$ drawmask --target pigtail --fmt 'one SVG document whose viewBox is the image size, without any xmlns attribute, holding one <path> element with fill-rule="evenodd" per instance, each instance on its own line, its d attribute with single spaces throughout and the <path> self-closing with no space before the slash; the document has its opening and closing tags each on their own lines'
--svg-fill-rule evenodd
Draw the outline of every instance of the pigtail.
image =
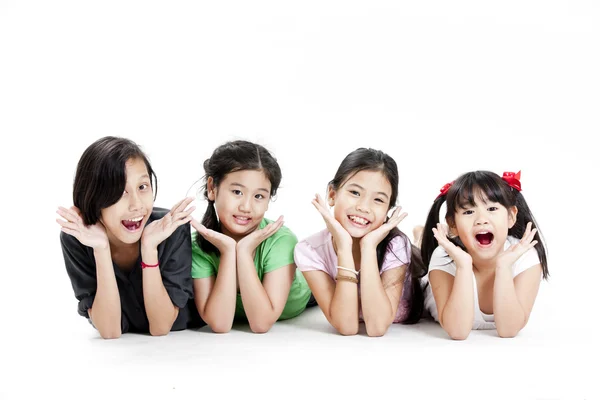
<svg viewBox="0 0 600 400">
<path fill-rule="evenodd" d="M 214 207 L 214 202 L 209 200 L 209 203 L 205 212 L 202 219 L 202 224 L 207 228 L 215 231 L 220 232 L 220 223 L 219 223 L 216 211 Z M 197 243 L 202 250 L 206 253 L 214 253 L 219 256 L 220 254 L 217 248 L 200 234 L 197 234 Z"/>
<path fill-rule="evenodd" d="M 429 213 L 423 230 L 421 242 L 421 258 L 425 267 L 425 271 L 428 271 L 429 263 L 434 250 L 438 247 L 438 242 L 433 233 L 432 229 L 440 222 L 439 218 L 440 210 L 446 199 L 446 195 L 440 195 L 434 202 Z"/>
<path fill-rule="evenodd" d="M 427 267 L 424 263 L 422 258 L 420 249 L 411 243 L 411 260 L 409 266 L 409 271 L 411 274 L 411 280 L 412 302 L 410 312 L 403 324 L 414 324 L 418 322 L 423 315 L 424 307 L 424 293 L 421 286 L 421 279 L 427 272 Z"/>
<path fill-rule="evenodd" d="M 538 225 L 521 192 L 511 188 L 511 191 L 515 192 L 515 204 L 517 208 L 517 219 L 513 227 L 509 229 L 508 234 L 520 240 L 525 232 L 526 228 L 528 222 L 532 222 L 532 229 L 537 228 L 538 230 L 533 239 L 538 241 L 534 248 L 535 248 L 539 258 L 542 267 L 543 277 L 546 281 L 549 277 L 545 244 Z"/>
</svg>

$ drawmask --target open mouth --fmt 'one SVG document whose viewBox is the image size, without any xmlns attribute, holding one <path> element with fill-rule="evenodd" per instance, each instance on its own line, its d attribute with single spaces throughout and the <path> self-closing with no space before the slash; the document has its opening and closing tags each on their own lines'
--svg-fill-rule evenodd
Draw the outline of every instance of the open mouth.
<svg viewBox="0 0 600 400">
<path fill-rule="evenodd" d="M 368 226 L 371 222 L 368 220 L 358 216 L 353 215 L 349 215 L 348 218 L 353 224 L 360 227 L 364 227 Z"/>
<path fill-rule="evenodd" d="M 123 220 L 122 219 L 121 223 L 128 231 L 133 232 L 137 231 L 141 226 L 144 216 L 139 217 L 131 219 Z"/>
<path fill-rule="evenodd" d="M 483 232 L 476 234 L 476 236 L 475 237 L 479 244 L 485 246 L 491 244 L 494 238 L 493 234 L 489 232 Z"/>
</svg>

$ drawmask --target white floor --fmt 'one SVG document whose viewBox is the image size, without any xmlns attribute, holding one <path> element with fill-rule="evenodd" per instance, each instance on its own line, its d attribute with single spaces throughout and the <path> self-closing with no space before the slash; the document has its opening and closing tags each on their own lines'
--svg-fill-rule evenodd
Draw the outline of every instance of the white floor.
<svg viewBox="0 0 600 400">
<path fill-rule="evenodd" d="M 0 398 L 13 399 L 53 394 L 62 399 L 99 398 L 126 398 L 136 395 L 140 398 L 201 398 L 219 396 L 227 398 L 373 398 L 378 397 L 409 398 L 588 399 L 599 398 L 596 348 L 586 328 L 568 333 L 551 312 L 533 315 L 529 325 L 514 339 L 501 339 L 492 331 L 473 331 L 465 342 L 451 341 L 436 323 L 426 320 L 412 326 L 393 325 L 383 338 L 369 338 L 363 333 L 353 337 L 341 337 L 330 327 L 318 308 L 311 308 L 296 319 L 277 323 L 271 331 L 262 335 L 252 334 L 245 325 L 236 326 L 229 334 L 218 335 L 205 328 L 172 333 L 164 338 L 129 333 L 117 340 L 103 340 L 85 320 L 75 315 L 60 314 L 65 320 L 38 330 L 16 332 L 3 352 L 3 371 Z"/>
</svg>

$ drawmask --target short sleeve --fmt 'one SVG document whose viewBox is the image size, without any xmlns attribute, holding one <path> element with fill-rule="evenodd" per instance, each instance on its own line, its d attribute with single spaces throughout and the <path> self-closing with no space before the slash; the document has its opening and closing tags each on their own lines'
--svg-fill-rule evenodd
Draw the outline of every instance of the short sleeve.
<svg viewBox="0 0 600 400">
<path fill-rule="evenodd" d="M 196 231 L 192 236 L 192 261 L 191 274 L 192 278 L 197 279 L 207 278 L 213 276 L 217 275 L 217 267 L 213 258 L 210 254 L 208 254 L 201 249 L 197 242 L 197 237 L 198 233 Z"/>
<path fill-rule="evenodd" d="M 525 254 L 521 256 L 513 266 L 512 271 L 513 269 L 513 278 L 528 269 L 536 265 L 540 264 L 540 260 L 537 252 L 535 248 L 531 248 L 533 249 L 528 250 Z"/>
<path fill-rule="evenodd" d="M 188 300 L 193 297 L 191 274 L 191 239 L 190 224 L 188 223 L 177 228 L 169 238 L 159 245 L 159 258 L 160 270 L 164 286 L 173 304 L 181 309 L 186 307 Z M 163 248 L 161 253 L 160 249 L 161 245 Z"/>
<path fill-rule="evenodd" d="M 442 247 L 438 246 L 433 253 L 430 261 L 428 269 L 430 273 L 433 270 L 441 270 L 446 272 L 454 276 L 456 275 L 456 266 L 454 262 Z"/>
<path fill-rule="evenodd" d="M 319 270 L 328 273 L 328 272 L 323 259 L 311 245 L 307 241 L 303 241 L 296 244 L 294 251 L 294 257 L 295 263 L 299 270 L 303 272 Z"/>
<path fill-rule="evenodd" d="M 388 270 L 400 267 L 404 265 L 409 265 L 411 257 L 410 252 L 411 247 L 407 239 L 398 235 L 391 240 L 386 251 L 380 272 L 382 273 Z"/>
<path fill-rule="evenodd" d="M 78 307 L 78 313 L 82 316 L 89 318 L 88 311 L 91 308 L 94 301 L 97 288 L 96 268 L 95 261 L 91 249 L 83 245 L 74 237 L 61 231 L 60 239 L 66 270 L 70 280 L 76 298 L 79 302 Z"/>
<path fill-rule="evenodd" d="M 298 241 L 296 237 L 289 229 L 282 227 L 271 239 L 268 244 L 269 246 L 264 255 L 263 262 L 263 270 L 265 274 L 280 268 L 294 263 L 294 249 Z"/>
</svg>

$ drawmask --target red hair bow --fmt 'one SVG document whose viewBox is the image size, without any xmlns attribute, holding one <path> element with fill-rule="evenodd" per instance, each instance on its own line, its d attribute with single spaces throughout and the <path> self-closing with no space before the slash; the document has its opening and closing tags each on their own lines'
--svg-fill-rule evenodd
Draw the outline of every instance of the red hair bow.
<svg viewBox="0 0 600 400">
<path fill-rule="evenodd" d="M 507 184 L 518 191 L 521 191 L 521 184 L 520 179 L 521 175 L 521 171 L 517 172 L 519 173 L 509 172 L 504 172 L 502 178 Z"/>
<path fill-rule="evenodd" d="M 446 195 L 448 191 L 454 182 L 455 181 L 451 181 L 453 182 L 447 183 L 440 189 L 440 194 L 436 197 L 436 201 L 439 197 Z"/>
</svg>

